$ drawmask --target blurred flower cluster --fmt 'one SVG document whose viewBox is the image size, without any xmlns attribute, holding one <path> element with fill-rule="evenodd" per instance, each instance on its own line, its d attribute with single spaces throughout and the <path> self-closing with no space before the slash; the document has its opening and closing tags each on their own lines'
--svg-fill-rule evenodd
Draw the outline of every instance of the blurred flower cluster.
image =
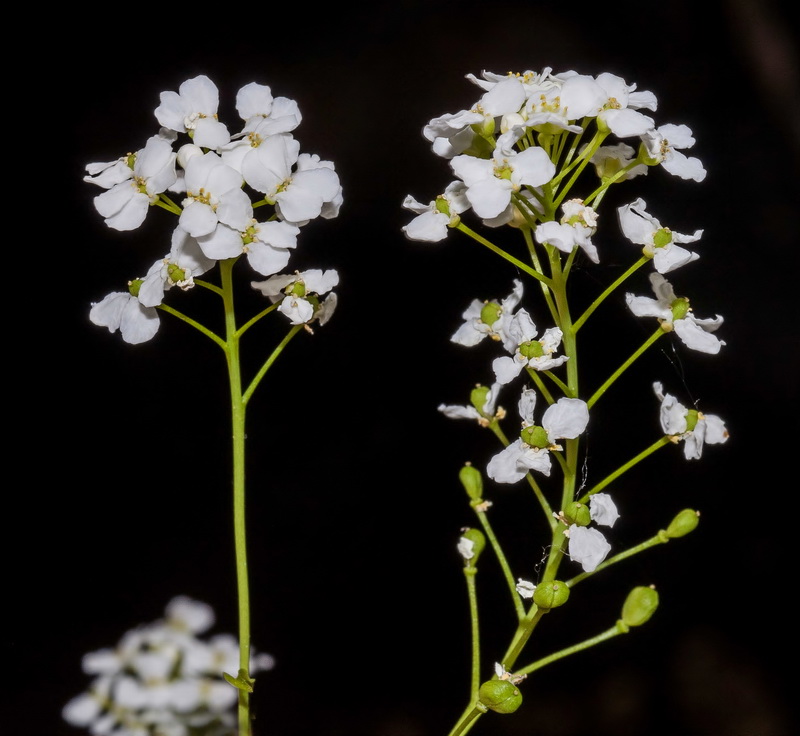
<svg viewBox="0 0 800 736">
<path fill-rule="evenodd" d="M 182 596 L 173 598 L 166 607 L 164 618 L 135 628 L 125 633 L 115 647 L 100 649 L 84 656 L 82 665 L 85 673 L 94 677 L 87 691 L 75 697 L 64 707 L 63 716 L 71 725 L 85 728 L 94 736 L 232 736 L 236 731 L 235 708 L 238 690 L 223 679 L 223 672 L 236 672 L 239 666 L 239 643 L 231 634 L 217 634 L 205 639 L 200 638 L 216 621 L 210 605 Z M 251 657 L 251 671 L 267 671 L 275 665 L 271 655 L 263 653 Z"/>
</svg>

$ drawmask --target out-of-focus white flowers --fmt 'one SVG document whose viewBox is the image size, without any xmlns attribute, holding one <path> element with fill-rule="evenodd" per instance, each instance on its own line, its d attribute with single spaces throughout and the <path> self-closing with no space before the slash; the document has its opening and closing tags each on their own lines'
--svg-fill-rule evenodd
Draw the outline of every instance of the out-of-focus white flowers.
<svg viewBox="0 0 800 736">
<path fill-rule="evenodd" d="M 198 637 L 213 626 L 215 617 L 210 605 L 179 595 L 166 606 L 164 618 L 126 632 L 116 646 L 88 653 L 83 659 L 83 671 L 94 678 L 87 691 L 71 699 L 63 708 L 63 717 L 70 725 L 87 729 L 94 736 L 234 736 L 236 729 L 235 705 L 238 697 L 236 689 L 223 679 L 223 672 L 236 674 L 239 667 L 239 646 L 234 636 L 220 633 L 204 640 Z M 275 662 L 270 655 L 262 653 L 251 656 L 251 672 L 271 670 Z"/>
</svg>

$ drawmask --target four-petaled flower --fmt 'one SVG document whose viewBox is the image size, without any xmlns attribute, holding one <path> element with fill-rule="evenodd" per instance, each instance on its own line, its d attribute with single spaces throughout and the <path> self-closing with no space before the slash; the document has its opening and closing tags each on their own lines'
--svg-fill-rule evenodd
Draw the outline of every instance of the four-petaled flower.
<svg viewBox="0 0 800 736">
<path fill-rule="evenodd" d="M 523 287 L 522 282 L 515 279 L 513 283 L 513 291 L 499 303 L 495 300 L 483 302 L 475 298 L 462 314 L 463 323 L 451 337 L 451 341 L 466 346 L 475 346 L 488 336 L 492 339 L 505 342 L 507 338 L 506 329 L 513 315 L 513 311 L 522 299 Z"/>
<path fill-rule="evenodd" d="M 537 329 L 526 309 L 521 309 L 510 318 L 506 328 L 505 347 L 513 353 L 513 357 L 505 356 L 496 358 L 492 364 L 498 384 L 506 384 L 516 378 L 524 367 L 539 371 L 547 371 L 559 366 L 568 360 L 568 356 L 553 356 L 561 342 L 563 335 L 562 331 L 556 327 L 546 329 L 541 337 L 537 339 Z"/>
<path fill-rule="evenodd" d="M 656 298 L 636 296 L 630 293 L 626 293 L 626 302 L 633 314 L 642 317 L 655 317 L 660 321 L 662 329 L 666 331 L 674 331 L 687 347 L 704 353 L 717 354 L 725 342 L 712 334 L 723 322 L 723 318 L 718 314 L 715 318 L 699 319 L 695 317 L 689 306 L 689 300 L 684 297 L 678 298 L 671 285 L 664 276 L 657 272 L 652 272 L 649 279 Z"/>
<path fill-rule="evenodd" d="M 694 409 L 688 409 L 678 402 L 676 398 L 670 394 L 663 392 L 663 386 L 659 381 L 653 384 L 654 391 L 661 403 L 659 414 L 660 425 L 665 434 L 670 436 L 676 442 L 684 441 L 683 451 L 686 459 L 700 459 L 704 444 L 721 444 L 726 442 L 729 436 L 724 421 L 718 416 L 704 413 Z"/>
<path fill-rule="evenodd" d="M 547 243 L 566 253 L 571 253 L 576 246 L 581 247 L 593 263 L 599 263 L 599 257 L 596 249 L 591 240 L 591 236 L 596 232 L 597 215 L 593 208 L 586 206 L 579 198 L 565 202 L 562 206 L 563 215 L 560 221 L 547 221 L 536 226 L 535 237 L 538 243 Z"/>
</svg>

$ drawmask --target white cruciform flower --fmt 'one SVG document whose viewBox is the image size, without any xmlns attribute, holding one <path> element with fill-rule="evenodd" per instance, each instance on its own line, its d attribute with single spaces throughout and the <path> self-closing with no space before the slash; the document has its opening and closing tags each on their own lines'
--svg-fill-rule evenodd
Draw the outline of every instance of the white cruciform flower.
<svg viewBox="0 0 800 736">
<path fill-rule="evenodd" d="M 559 222 L 553 221 L 543 222 L 536 227 L 535 236 L 538 243 L 547 243 L 566 253 L 571 253 L 576 246 L 581 247 L 593 263 L 599 263 L 599 257 L 596 249 L 591 240 L 591 236 L 596 232 L 597 214 L 592 207 L 585 205 L 580 199 L 572 199 L 562 204 L 562 217 Z"/>
<path fill-rule="evenodd" d="M 454 181 L 449 184 L 441 195 L 426 205 L 418 201 L 408 194 L 403 202 L 403 207 L 418 215 L 401 228 L 408 239 L 429 242 L 437 242 L 442 240 L 447 236 L 448 228 L 456 225 L 460 220 L 459 215 L 470 207 L 469 202 L 465 196 L 465 184 L 460 181 Z"/>
<path fill-rule="evenodd" d="M 689 301 L 685 297 L 677 298 L 671 285 L 664 276 L 657 272 L 652 272 L 649 277 L 656 299 L 626 293 L 626 303 L 634 315 L 642 317 L 656 317 L 665 331 L 674 331 L 688 348 L 715 355 L 726 343 L 712 334 L 723 323 L 723 319 L 719 314 L 715 318 L 697 319 L 689 307 Z"/>
<path fill-rule="evenodd" d="M 469 405 L 450 405 L 440 404 L 437 409 L 447 417 L 454 419 L 470 419 L 475 420 L 482 426 L 488 426 L 494 418 L 501 418 L 505 416 L 505 410 L 501 408 L 495 409 L 499 394 L 500 384 L 495 382 L 491 387 L 479 385 L 471 392 L 471 400 L 474 402 Z"/>
<path fill-rule="evenodd" d="M 524 367 L 539 371 L 547 371 L 559 366 L 568 360 L 568 356 L 553 356 L 561 342 L 563 332 L 556 327 L 546 329 L 541 337 L 537 339 L 537 329 L 526 309 L 520 309 L 507 323 L 505 346 L 513 353 L 513 357 L 503 356 L 494 360 L 492 365 L 498 383 L 507 384 L 519 375 Z"/>
<path fill-rule="evenodd" d="M 620 171 L 630 165 L 637 157 L 637 152 L 626 143 L 621 142 L 616 144 L 601 146 L 595 151 L 590 160 L 593 165 L 598 176 L 602 179 L 616 176 Z M 618 179 L 622 181 L 631 179 L 639 175 L 647 175 L 649 169 L 645 164 L 639 163 L 631 168 Z M 585 151 L 585 146 L 581 148 L 581 153 Z"/>
<path fill-rule="evenodd" d="M 327 319 L 328 313 L 319 314 L 321 307 L 317 297 L 330 292 L 339 282 L 338 272 L 334 270 L 311 269 L 306 271 L 288 275 L 275 275 L 264 281 L 251 283 L 252 287 L 260 291 L 274 303 L 281 302 L 277 310 L 288 316 L 292 325 L 307 324 L 317 317 L 322 325 Z M 333 305 L 328 307 L 332 311 Z"/>
<path fill-rule="evenodd" d="M 589 417 L 586 402 L 578 399 L 562 398 L 547 408 L 543 416 L 541 426 L 534 425 L 533 416 L 536 400 L 536 393 L 531 389 L 524 389 L 517 408 L 522 418 L 522 433 L 518 438 L 490 460 L 487 467 L 487 475 L 498 483 L 515 483 L 522 479 L 531 470 L 535 470 L 549 477 L 551 466 L 549 451 L 560 450 L 561 446 L 556 443 L 558 439 L 575 439 L 587 428 Z"/>
<path fill-rule="evenodd" d="M 512 193 L 520 191 L 524 186 L 539 187 L 549 182 L 555 174 L 555 166 L 543 148 L 537 146 L 533 146 L 519 153 L 503 151 L 499 144 L 490 159 L 483 159 L 463 154 L 454 157 L 450 163 L 454 172 L 466 185 L 465 195 L 472 206 L 473 211 L 481 218 L 493 219 L 506 212 L 509 221 L 513 215 Z"/>
<path fill-rule="evenodd" d="M 662 274 L 672 271 L 697 259 L 699 255 L 680 247 L 676 243 L 690 243 L 699 240 L 703 233 L 702 229 L 696 231 L 691 235 L 682 234 L 663 227 L 657 219 L 646 212 L 646 204 L 643 199 L 638 198 L 633 202 L 618 208 L 618 217 L 623 234 L 632 242 L 644 246 L 643 253 L 653 259 L 655 270 Z"/>
<path fill-rule="evenodd" d="M 173 91 L 162 92 L 160 96 L 160 104 L 155 111 L 155 115 L 160 125 L 179 133 L 188 133 L 196 145 L 209 149 L 216 149 L 228 143 L 230 138 L 227 128 L 217 120 L 219 97 L 217 86 L 206 75 L 200 75 L 182 83 L 177 93 Z"/>
<path fill-rule="evenodd" d="M 92 304 L 89 315 L 90 321 L 96 325 L 107 327 L 109 332 L 113 333 L 119 330 L 124 341 L 130 344 L 140 344 L 153 338 L 160 325 L 160 320 L 155 307 L 146 307 L 139 301 L 138 297 L 129 291 L 110 293 L 99 302 Z"/>
<path fill-rule="evenodd" d="M 593 527 L 588 527 L 572 525 L 567 532 L 569 540 L 568 547 L 568 554 L 572 560 L 579 563 L 585 572 L 593 572 L 599 564 L 603 562 L 612 547 L 601 532 Z"/>
<path fill-rule="evenodd" d="M 276 204 L 283 219 L 298 224 L 320 217 L 326 204 L 331 202 L 341 195 L 341 185 L 332 163 L 307 160 L 300 161 L 300 151 L 299 142 L 286 132 L 268 137 L 241 160 L 242 176 L 253 189 L 264 194 L 268 201 Z M 297 171 L 293 170 L 297 163 Z"/>
<path fill-rule="evenodd" d="M 688 409 L 678 402 L 676 398 L 670 394 L 664 393 L 662 384 L 656 381 L 653 385 L 655 394 L 661 402 L 659 417 L 662 430 L 665 434 L 670 436 L 677 442 L 682 440 L 684 444 L 683 451 L 686 459 L 700 459 L 704 444 L 721 444 L 727 441 L 729 434 L 722 419 L 715 415 L 706 414 L 693 409 Z"/>
<path fill-rule="evenodd" d="M 636 84 L 628 85 L 621 77 L 608 73 L 602 73 L 595 78 L 596 83 L 601 87 L 605 96 L 601 110 L 597 112 L 598 124 L 603 125 L 618 137 L 623 138 L 643 135 L 655 125 L 652 118 L 638 111 L 638 108 L 646 108 L 655 111 L 657 107 L 657 101 L 655 95 L 649 91 L 636 92 Z"/>
<path fill-rule="evenodd" d="M 181 227 L 194 237 L 198 238 L 212 234 L 220 224 L 236 231 L 244 231 L 252 219 L 252 205 L 248 196 L 242 189 L 243 180 L 241 174 L 233 168 L 224 163 L 220 156 L 213 152 L 190 157 L 186 163 L 185 173 L 186 195 L 179 221 Z"/>
<path fill-rule="evenodd" d="M 487 336 L 494 340 L 505 341 L 506 337 L 505 329 L 522 297 L 523 285 L 520 280 L 514 279 L 512 292 L 499 303 L 495 300 L 483 302 L 475 298 L 462 314 L 463 323 L 451 337 L 451 341 L 466 346 L 474 346 L 480 343 Z"/>
<path fill-rule="evenodd" d="M 273 97 L 270 87 L 253 82 L 241 87 L 236 96 L 236 109 L 240 116 L 245 122 L 241 135 L 253 133 L 262 138 L 275 134 L 289 132 L 297 128 L 302 119 L 297 103 L 293 100 L 283 97 Z"/>
<path fill-rule="evenodd" d="M 672 175 L 676 175 L 683 179 L 689 179 L 699 182 L 703 181 L 707 173 L 700 160 L 694 157 L 688 157 L 680 150 L 692 147 L 695 142 L 690 128 L 685 125 L 666 124 L 648 131 L 640 137 L 653 164 L 659 164 Z"/>
<path fill-rule="evenodd" d="M 89 164 L 86 171 L 97 175 L 84 177 L 84 181 L 95 183 L 108 189 L 94 199 L 95 207 L 108 226 L 116 230 L 125 231 L 136 229 L 144 222 L 150 205 L 158 199 L 158 195 L 174 184 L 177 178 L 175 166 L 176 156 L 169 141 L 157 136 L 152 136 L 144 147 L 133 155 L 110 164 Z"/>
</svg>

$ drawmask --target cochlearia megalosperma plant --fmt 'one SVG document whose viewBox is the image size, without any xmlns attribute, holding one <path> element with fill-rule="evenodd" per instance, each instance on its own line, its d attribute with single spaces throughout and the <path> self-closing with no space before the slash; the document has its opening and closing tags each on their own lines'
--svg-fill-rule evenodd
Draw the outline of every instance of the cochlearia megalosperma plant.
<svg viewBox="0 0 800 736">
<path fill-rule="evenodd" d="M 169 234 L 145 271 L 90 307 L 89 319 L 133 345 L 152 340 L 158 331 L 162 314 L 173 316 L 201 333 L 219 347 L 228 370 L 232 432 L 234 530 L 239 627 L 237 668 L 221 674 L 238 695 L 237 735 L 251 735 L 250 694 L 253 689 L 245 516 L 245 416 L 249 401 L 275 361 L 299 332 L 308 334 L 331 318 L 336 305 L 337 270 L 292 270 L 289 265 L 305 225 L 318 218 L 336 218 L 342 203 L 342 188 L 334 164 L 314 154 L 302 153 L 294 132 L 303 119 L 295 100 L 273 95 L 269 86 L 253 82 L 239 89 L 234 102 L 240 119 L 233 133 L 218 116 L 219 92 L 212 80 L 202 74 L 182 83 L 177 91 L 164 91 L 155 109 L 153 134 L 145 140 L 131 142 L 139 147 L 112 162 L 88 164 L 84 180 L 105 190 L 94 198 L 94 206 L 109 227 L 119 231 L 135 231 L 148 217 L 165 216 Z M 114 701 L 132 689 L 110 688 L 97 712 L 79 709 L 81 714 L 91 713 L 92 733 L 155 735 L 169 712 L 185 707 L 184 690 L 164 687 L 135 724 L 116 722 L 118 713 L 130 714 L 132 703 Z M 240 366 L 240 345 L 250 329 L 266 318 L 283 322 L 282 335 L 253 376 L 244 376 Z M 184 298 L 201 290 L 219 303 L 219 321 L 213 329 L 184 312 Z M 234 296 L 241 281 L 265 296 L 265 307 L 245 319 L 236 312 Z M 176 725 L 169 735 L 187 734 Z M 218 661 L 229 668 L 230 656 Z M 180 610 L 194 612 L 191 605 Z"/>
<path fill-rule="evenodd" d="M 439 243 L 458 231 L 514 266 L 508 294 L 469 303 L 451 340 L 467 348 L 494 346 L 490 359 L 478 358 L 479 381 L 464 404 L 438 406 L 445 417 L 470 420 L 490 431 L 497 449 L 483 468 L 467 461 L 459 475 L 478 523 L 462 529 L 457 543 L 467 584 L 472 634 L 472 660 L 468 702 L 449 735 L 466 734 L 486 712 L 511 713 L 521 707 L 526 678 L 546 665 L 610 639 L 646 622 L 657 608 L 660 596 L 653 585 L 635 585 L 606 629 L 587 631 L 587 638 L 533 661 L 525 660 L 525 648 L 544 615 L 567 603 L 577 584 L 637 554 L 693 531 L 700 515 L 695 509 L 672 510 L 669 524 L 628 549 L 614 550 L 602 529 L 613 527 L 619 516 L 614 499 L 622 475 L 659 449 L 679 445 L 686 460 L 700 459 L 705 445 L 724 443 L 729 435 L 722 418 L 681 402 L 658 381 L 652 383 L 653 438 L 642 445 L 622 450 L 615 470 L 594 481 L 585 443 L 589 430 L 602 431 L 604 396 L 647 350 L 669 336 L 677 349 L 716 355 L 725 344 L 716 334 L 722 317 L 698 317 L 673 280 L 700 256 L 693 249 L 703 230 L 684 235 L 658 220 L 658 205 L 633 196 L 609 212 L 600 206 L 611 186 L 630 187 L 636 178 L 651 174 L 701 182 L 707 174 L 700 160 L 684 153 L 696 143 L 687 125 L 656 123 L 657 97 L 612 74 L 553 73 L 549 67 L 539 72 L 466 75 L 480 89 L 473 107 L 434 118 L 422 129 L 434 152 L 448 163 L 454 179 L 428 204 L 408 195 L 402 205 L 414 214 L 402 229 L 409 240 Z M 516 614 L 505 651 L 492 652 L 487 666 L 482 659 L 476 578 L 478 562 L 488 543 L 498 563 Z M 529 569 L 515 571 L 490 520 L 490 494 L 525 488 L 535 496 L 541 537 L 533 540 Z M 624 298 L 623 310 L 632 318 L 650 322 L 649 336 L 639 346 L 606 339 L 604 350 L 623 350 L 618 367 L 592 386 L 585 378 L 592 355 L 578 350 L 584 332 L 596 328 L 614 336 L 613 326 L 600 325 L 604 301 Z M 631 255 L 611 278 L 593 280 L 597 291 L 576 301 L 571 276 L 603 261 L 595 234 L 602 225 L 606 239 L 621 235 Z M 641 271 L 647 274 L 647 289 L 640 293 Z"/>
</svg>

